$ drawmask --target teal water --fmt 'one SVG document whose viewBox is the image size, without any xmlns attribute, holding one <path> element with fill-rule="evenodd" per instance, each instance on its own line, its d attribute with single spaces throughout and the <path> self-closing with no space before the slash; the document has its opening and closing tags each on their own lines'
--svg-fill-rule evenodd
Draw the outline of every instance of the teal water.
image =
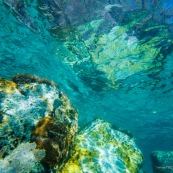
<svg viewBox="0 0 173 173">
<path fill-rule="evenodd" d="M 128 3 L 123 4 L 127 12 L 122 10 L 122 7 L 113 1 L 98 1 L 97 5 L 93 3 L 93 10 L 86 11 L 88 16 L 83 18 L 84 13 L 76 12 L 77 8 L 85 9 L 80 3 L 75 7 L 75 12 L 68 9 L 73 8 L 74 2 L 69 3 L 67 10 L 69 15 L 70 24 L 63 22 L 63 17 L 56 20 L 49 20 L 45 17 L 45 13 L 51 13 L 51 11 L 39 12 L 37 6 L 37 1 L 28 1 L 27 7 L 29 19 L 24 25 L 13 9 L 11 9 L 0 0 L 0 77 L 9 79 L 14 75 L 23 73 L 30 74 L 49 79 L 54 81 L 69 98 L 79 114 L 79 125 L 81 128 L 98 117 L 109 122 L 113 125 L 126 129 L 133 134 L 137 144 L 143 153 L 144 157 L 144 170 L 151 173 L 151 168 L 150 153 L 155 150 L 173 150 L 173 112 L 172 108 L 173 104 L 172 100 L 173 94 L 173 56 L 171 28 L 173 22 L 171 16 L 164 20 L 158 15 L 163 7 L 167 7 L 172 8 L 172 1 L 167 1 L 163 2 L 159 12 L 155 11 L 155 16 L 151 18 L 152 11 L 148 10 L 151 4 L 147 3 L 148 7 L 143 10 L 139 7 Z M 30 20 L 34 21 L 34 27 L 26 27 Z M 92 8 L 92 5 L 88 7 L 86 2 L 87 9 Z M 57 23 L 61 25 L 56 28 Z M 92 11 L 99 12 L 93 14 Z M 161 20 L 156 20 L 159 16 Z M 130 8 L 134 9 L 129 12 Z"/>
</svg>

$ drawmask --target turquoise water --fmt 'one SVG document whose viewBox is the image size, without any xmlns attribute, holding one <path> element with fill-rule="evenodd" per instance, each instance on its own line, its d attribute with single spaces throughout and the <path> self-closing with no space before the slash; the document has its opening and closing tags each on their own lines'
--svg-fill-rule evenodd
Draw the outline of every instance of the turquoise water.
<svg viewBox="0 0 173 173">
<path fill-rule="evenodd" d="M 56 6 L 53 1 L 44 1 L 48 4 L 39 4 L 42 8 L 46 6 L 50 7 L 46 11 L 38 9 L 38 1 L 27 1 L 25 11 L 18 14 L 11 8 L 1 1 L 0 2 L 0 77 L 10 79 L 13 75 L 25 73 L 34 75 L 54 81 L 69 98 L 79 114 L 79 125 L 81 128 L 96 118 L 100 118 L 111 123 L 113 126 L 117 126 L 127 130 L 132 133 L 139 148 L 142 152 L 144 156 L 144 165 L 143 169 L 147 172 L 151 172 L 150 152 L 157 150 L 173 150 L 173 112 L 172 108 L 173 104 L 172 100 L 173 94 L 173 50 L 172 46 L 173 42 L 171 33 L 173 29 L 173 20 L 171 12 L 173 1 L 163 1 L 155 8 L 147 1 L 145 3 L 133 1 L 126 2 L 112 1 L 88 1 L 84 2 L 78 1 L 74 2 L 69 0 L 60 3 Z M 61 13 L 67 14 L 56 16 L 56 7 Z M 45 14 L 52 14 L 53 19 L 47 18 Z M 163 10 L 165 8 L 164 15 L 160 15 Z M 55 6 L 55 11 L 51 8 Z M 69 20 L 65 20 L 65 15 Z M 9 0 L 4 2 L 13 2 Z"/>
</svg>

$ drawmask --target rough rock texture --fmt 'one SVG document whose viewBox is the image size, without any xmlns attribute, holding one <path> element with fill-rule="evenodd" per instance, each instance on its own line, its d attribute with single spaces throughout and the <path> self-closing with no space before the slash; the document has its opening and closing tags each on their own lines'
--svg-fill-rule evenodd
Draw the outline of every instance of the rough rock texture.
<svg viewBox="0 0 173 173">
<path fill-rule="evenodd" d="M 112 128 L 110 124 L 101 120 L 96 120 L 90 125 L 84 129 L 76 136 L 75 143 L 75 147 L 73 152 L 72 159 L 71 157 L 62 170 L 62 173 L 80 173 L 84 172 L 101 173 L 107 173 L 105 172 L 114 173 L 138 173 L 142 164 L 143 160 L 142 154 L 135 144 L 133 139 L 126 134 Z"/>
<path fill-rule="evenodd" d="M 70 128 L 70 124 L 66 125 L 64 121 L 59 121 L 55 118 L 48 116 L 39 121 L 34 131 L 32 131 L 31 135 L 31 139 L 36 142 L 38 150 L 39 149 L 45 149 L 46 151 L 46 155 L 42 161 L 42 162 L 46 168 L 53 168 L 58 165 L 59 166 L 61 166 L 65 160 L 66 161 L 68 159 L 70 152 L 73 146 L 72 142 L 74 138 L 75 135 L 73 130 L 71 129 Z"/>
<path fill-rule="evenodd" d="M 37 77 L 28 75 L 17 75 L 12 78 L 12 81 L 4 79 L 0 79 L 0 134 L 0 172 L 5 173 L 33 173 L 41 173 L 53 171 L 68 173 L 78 173 L 82 172 L 103 173 L 107 172 L 126 173 L 137 173 L 140 169 L 143 160 L 141 152 L 136 146 L 132 138 L 124 133 L 117 130 L 112 129 L 111 125 L 101 120 L 96 120 L 89 126 L 84 129 L 76 136 L 78 125 L 77 123 L 78 115 L 76 111 L 71 105 L 69 99 L 51 82 L 45 79 L 41 79 Z"/>
<path fill-rule="evenodd" d="M 69 99 L 59 90 L 57 86 L 48 80 L 28 75 L 20 75 L 13 77 L 12 81 L 0 79 L 0 142 L 0 149 L 5 148 L 4 154 L 2 156 L 10 155 L 11 151 L 15 149 L 19 145 L 24 142 L 35 141 L 38 149 L 46 149 L 46 155 L 42 162 L 46 169 L 53 168 L 58 161 L 59 163 L 58 167 L 65 160 L 69 157 L 70 150 L 76 133 L 78 128 L 77 119 L 78 119 L 78 115 L 75 109 L 71 105 Z M 54 152 L 54 156 L 49 155 Z"/>
<path fill-rule="evenodd" d="M 29 13 L 27 9 L 27 4 L 26 0 L 3 0 L 5 4 L 11 8 L 15 14 L 18 20 L 24 24 L 29 28 L 35 32 L 39 32 L 38 27 L 37 29 L 34 23 L 34 20 L 31 18 Z"/>
<path fill-rule="evenodd" d="M 22 144 L 21 144 L 11 152 L 9 156 L 5 157 L 5 159 L 1 160 L 0 161 L 0 172 L 3 173 L 24 173 L 35 172 L 39 173 L 43 172 L 43 168 L 41 164 L 40 165 L 40 161 L 45 155 L 45 151 L 43 150 L 37 150 L 36 148 L 36 144 L 34 143 L 24 143 Z"/>
<path fill-rule="evenodd" d="M 155 151 L 151 153 L 151 157 L 153 170 L 153 173 L 173 173 L 173 152 L 171 151 Z"/>
</svg>

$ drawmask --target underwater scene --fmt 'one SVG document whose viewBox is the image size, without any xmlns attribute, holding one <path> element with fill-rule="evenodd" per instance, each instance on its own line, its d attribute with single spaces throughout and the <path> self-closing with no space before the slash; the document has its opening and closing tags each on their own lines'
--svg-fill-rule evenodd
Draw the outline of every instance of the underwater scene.
<svg viewBox="0 0 173 173">
<path fill-rule="evenodd" d="M 0 173 L 173 173 L 173 0 L 0 0 Z"/>
</svg>

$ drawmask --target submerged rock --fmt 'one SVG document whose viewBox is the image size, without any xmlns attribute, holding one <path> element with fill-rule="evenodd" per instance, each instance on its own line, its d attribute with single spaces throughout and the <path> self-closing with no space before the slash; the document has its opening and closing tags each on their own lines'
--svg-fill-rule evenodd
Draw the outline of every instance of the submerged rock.
<svg viewBox="0 0 173 173">
<path fill-rule="evenodd" d="M 27 4 L 25 0 L 3 0 L 3 1 L 6 5 L 10 7 L 15 14 L 16 18 L 22 23 L 32 30 L 33 31 L 38 33 L 39 31 L 39 29 L 35 26 L 34 21 L 30 16 L 30 12 L 29 14 L 27 7 Z"/>
<path fill-rule="evenodd" d="M 124 81 L 135 74 L 141 74 L 146 73 L 150 75 L 158 74 L 163 68 L 163 61 L 165 54 L 171 47 L 173 43 L 171 36 L 169 27 L 166 25 L 156 23 L 149 11 L 146 10 L 126 12 L 121 6 L 106 5 L 103 11 L 102 18 L 98 18 L 72 28 L 73 30 L 65 32 L 65 28 L 55 30 L 51 33 L 59 40 L 63 41 L 65 47 L 61 48 L 57 47 L 57 56 L 72 67 L 76 73 L 83 82 L 94 90 L 98 91 L 98 88 L 104 89 L 107 85 L 113 88 L 118 89 L 122 87 Z M 85 66 L 85 70 L 78 70 L 83 68 Z M 94 76 L 98 76 L 95 80 Z M 106 19 L 110 17 L 112 19 Z"/>
<path fill-rule="evenodd" d="M 61 163 L 69 157 L 70 150 L 76 133 L 78 128 L 77 119 L 78 121 L 78 115 L 75 109 L 71 105 L 69 100 L 59 89 L 54 83 L 47 80 L 32 76 L 28 75 L 18 75 L 13 77 L 12 81 L 0 79 L 0 143 L 0 149 L 5 147 L 6 149 L 2 157 L 12 154 L 11 153 L 14 149 L 24 142 L 35 141 L 38 149 L 45 149 L 46 153 L 44 158 L 42 162 L 47 169 L 55 167 L 56 163 Z M 54 152 L 54 156 L 50 155 Z"/>
<path fill-rule="evenodd" d="M 10 6 L 15 13 L 18 19 L 27 26 L 35 31 L 35 30 L 31 13 L 28 7 L 35 3 L 37 5 L 33 7 L 35 7 L 45 15 L 48 19 L 52 26 L 51 29 L 55 29 L 62 26 L 74 26 L 78 25 L 83 24 L 92 20 L 101 17 L 105 18 L 109 20 L 115 20 L 115 22 L 122 20 L 124 16 L 124 12 L 128 12 L 140 10 L 147 10 L 150 12 L 151 16 L 154 20 L 158 22 L 163 23 L 170 25 L 173 23 L 172 18 L 173 13 L 172 12 L 172 2 L 170 1 L 166 3 L 162 0 L 160 1 L 156 0 L 150 1 L 142 1 L 126 0 L 122 1 L 116 0 L 108 1 L 110 0 L 89 0 L 85 1 L 81 0 L 68 0 L 64 1 L 52 0 L 38 0 L 34 1 L 30 0 L 2 0 L 6 5 Z M 116 7 L 121 7 L 122 9 L 120 12 Z"/>
<path fill-rule="evenodd" d="M 132 137 L 118 130 L 112 129 L 111 125 L 101 120 L 97 120 L 76 135 L 78 129 L 77 118 L 78 120 L 78 115 L 76 111 L 71 105 L 69 100 L 59 89 L 53 82 L 33 76 L 27 75 L 17 75 L 10 80 L 0 79 L 0 163 L 0 172 L 5 173 L 32 173 L 30 172 L 39 173 L 54 171 L 65 173 L 78 173 L 82 172 L 103 173 L 109 172 L 110 173 L 137 173 L 140 169 L 143 160 L 141 152 L 137 147 Z"/>
<path fill-rule="evenodd" d="M 153 173 L 172 173 L 173 171 L 173 151 L 155 151 L 151 153 L 151 157 L 153 170 Z"/>
<path fill-rule="evenodd" d="M 35 172 L 39 173 L 43 172 L 43 168 L 41 164 L 40 163 L 41 159 L 45 156 L 45 151 L 43 150 L 37 150 L 36 148 L 36 144 L 34 143 L 24 143 L 22 144 L 21 144 L 11 152 L 9 156 L 5 157 L 5 159 L 4 160 L 0 160 L 0 172 L 3 173 L 22 173 Z"/>
<path fill-rule="evenodd" d="M 89 0 L 85 1 L 81 0 L 68 0 L 64 1 L 52 0 L 33 1 L 29 0 L 4 0 L 5 4 L 11 7 L 14 12 L 16 17 L 26 25 L 34 30 L 34 21 L 36 20 L 41 28 L 41 32 L 45 30 L 49 31 L 52 36 L 58 40 L 57 52 L 56 50 L 57 58 L 70 65 L 73 69 L 78 77 L 89 87 L 96 91 L 102 91 L 108 86 L 117 89 L 121 88 L 123 85 L 123 81 L 135 74 L 141 74 L 146 73 L 151 76 L 160 72 L 163 68 L 163 59 L 165 55 L 173 45 L 171 32 L 173 27 L 172 14 L 172 5 L 171 1 L 165 3 L 163 0 L 159 1 L 155 0 L 151 1 L 142 1 L 126 0 L 122 1 L 114 0 L 110 1 L 106 0 Z"/>
<path fill-rule="evenodd" d="M 104 173 L 108 172 L 111 173 L 138 173 L 142 164 L 143 160 L 142 155 L 140 151 L 137 147 L 133 139 L 127 135 L 119 131 L 112 128 L 110 124 L 101 120 L 96 120 L 90 125 L 81 131 L 76 137 L 75 141 L 75 145 L 72 156 L 65 165 L 63 169 L 62 168 L 62 173 L 83 173 L 81 172 Z"/>
<path fill-rule="evenodd" d="M 113 24 L 110 20 L 106 21 L 102 19 L 93 20 L 89 23 L 84 24 L 79 26 L 75 28 L 74 36 L 72 40 L 68 40 L 64 41 L 64 45 L 71 54 L 71 55 L 63 60 L 70 65 L 75 69 L 79 69 L 84 66 L 92 68 L 89 69 L 97 69 L 97 76 L 102 76 L 106 79 L 101 83 L 107 83 L 111 87 L 116 88 L 120 88 L 118 83 L 122 83 L 122 81 L 135 74 L 139 74 L 145 72 L 149 74 L 155 74 L 162 70 L 163 61 L 164 55 L 164 51 L 168 49 L 173 43 L 170 37 L 169 29 L 163 25 L 155 25 L 152 18 L 145 19 L 145 23 L 144 23 L 139 27 L 139 23 L 144 20 L 147 12 L 146 11 L 136 12 L 135 15 L 132 12 L 124 15 L 126 21 L 121 25 Z M 85 72 L 81 71 L 77 73 L 82 78 L 90 75 Z M 57 48 L 57 55 L 63 54 Z M 121 6 L 116 8 L 122 10 Z M 88 64 L 95 64 L 92 66 Z M 88 70 L 90 74 L 91 70 Z"/>
</svg>

